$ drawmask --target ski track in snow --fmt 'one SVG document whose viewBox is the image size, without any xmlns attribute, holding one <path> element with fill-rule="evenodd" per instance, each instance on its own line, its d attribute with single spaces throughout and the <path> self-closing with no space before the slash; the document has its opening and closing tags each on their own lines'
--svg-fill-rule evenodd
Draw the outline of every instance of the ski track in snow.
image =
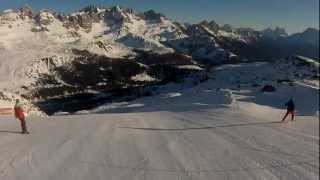
<svg viewBox="0 0 320 180">
<path fill-rule="evenodd" d="M 25 136 L 15 133 L 0 132 L 0 152 L 0 179 L 6 180 L 33 179 L 153 179 L 285 179 L 291 180 L 310 179 L 319 179 L 319 155 L 318 122 L 315 117 L 310 121 L 300 116 L 297 123 L 280 124 L 263 117 L 259 119 L 229 108 L 220 108 L 201 113 L 185 112 L 157 112 L 93 115 L 71 116 L 58 116 L 45 119 L 33 119 L 28 122 L 33 134 Z M 1 117 L 1 130 L 5 129 L 17 131 L 18 125 L 11 117 L 5 118 Z M 300 129 L 300 124 L 313 123 L 315 130 L 308 132 L 304 129 Z"/>
</svg>

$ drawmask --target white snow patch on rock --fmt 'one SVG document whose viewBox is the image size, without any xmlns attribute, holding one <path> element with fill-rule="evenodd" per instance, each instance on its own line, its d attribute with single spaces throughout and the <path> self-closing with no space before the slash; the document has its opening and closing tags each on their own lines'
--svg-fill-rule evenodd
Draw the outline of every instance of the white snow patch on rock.
<svg viewBox="0 0 320 180">
<path fill-rule="evenodd" d="M 157 79 L 152 77 L 148 74 L 145 72 L 144 73 L 138 74 L 132 77 L 131 76 L 131 80 L 136 81 L 145 82 L 149 82 L 156 81 Z"/>
</svg>

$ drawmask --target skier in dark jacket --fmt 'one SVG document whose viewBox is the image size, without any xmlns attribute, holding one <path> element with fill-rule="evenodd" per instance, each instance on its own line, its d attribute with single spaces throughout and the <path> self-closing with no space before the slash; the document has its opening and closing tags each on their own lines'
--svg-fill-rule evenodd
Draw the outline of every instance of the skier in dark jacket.
<svg viewBox="0 0 320 180">
<path fill-rule="evenodd" d="M 285 115 L 282 120 L 282 122 L 284 122 L 288 115 L 291 114 L 291 121 L 294 121 L 294 118 L 295 114 L 294 113 L 295 109 L 295 105 L 292 99 L 291 99 L 284 105 L 287 107 L 287 111 Z"/>
</svg>

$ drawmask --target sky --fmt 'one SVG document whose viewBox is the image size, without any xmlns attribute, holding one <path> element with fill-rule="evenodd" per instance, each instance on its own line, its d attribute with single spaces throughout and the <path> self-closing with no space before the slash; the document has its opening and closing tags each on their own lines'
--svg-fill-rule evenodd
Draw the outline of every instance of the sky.
<svg viewBox="0 0 320 180">
<path fill-rule="evenodd" d="M 29 4 L 34 10 L 47 9 L 53 10 L 58 12 L 69 13 L 80 9 L 90 4 L 105 5 L 109 6 L 118 4 L 122 6 L 132 8 L 138 11 L 143 11 L 153 9 L 166 15 L 168 18 L 182 22 L 196 23 L 202 20 L 214 20 L 219 24 L 230 24 L 236 27 L 250 27 L 259 30 L 269 27 L 284 27 L 289 33 L 300 32 L 304 30 L 308 27 L 312 27 L 319 28 L 319 0 L 0 0 L 0 10 L 11 9 L 17 9 L 24 4 Z"/>
</svg>

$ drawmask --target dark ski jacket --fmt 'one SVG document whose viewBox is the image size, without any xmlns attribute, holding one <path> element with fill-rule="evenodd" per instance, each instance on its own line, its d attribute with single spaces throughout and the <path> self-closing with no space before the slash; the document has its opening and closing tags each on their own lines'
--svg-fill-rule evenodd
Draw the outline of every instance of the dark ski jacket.
<svg viewBox="0 0 320 180">
<path fill-rule="evenodd" d="M 293 101 L 294 100 L 290 100 L 284 105 L 287 107 L 287 111 L 291 111 L 291 112 L 295 110 L 295 105 Z"/>
</svg>

